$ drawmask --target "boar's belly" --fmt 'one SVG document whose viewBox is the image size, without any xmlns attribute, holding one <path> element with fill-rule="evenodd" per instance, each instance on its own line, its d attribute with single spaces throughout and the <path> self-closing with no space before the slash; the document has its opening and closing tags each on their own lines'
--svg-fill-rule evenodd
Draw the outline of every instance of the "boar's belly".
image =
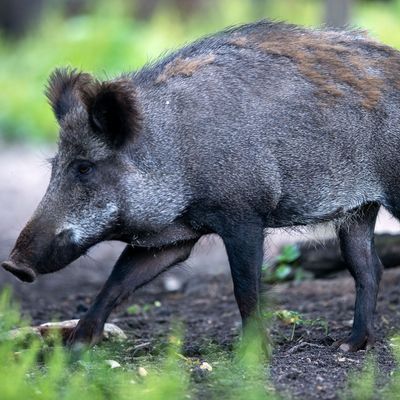
<svg viewBox="0 0 400 400">
<path fill-rule="evenodd" d="M 334 193 L 324 196 L 323 193 L 313 196 L 290 195 L 282 197 L 277 206 L 268 216 L 265 224 L 270 227 L 285 227 L 294 226 L 315 224 L 327 222 L 349 217 L 357 208 L 366 203 L 371 202 L 380 201 L 379 193 L 350 193 Z"/>
</svg>

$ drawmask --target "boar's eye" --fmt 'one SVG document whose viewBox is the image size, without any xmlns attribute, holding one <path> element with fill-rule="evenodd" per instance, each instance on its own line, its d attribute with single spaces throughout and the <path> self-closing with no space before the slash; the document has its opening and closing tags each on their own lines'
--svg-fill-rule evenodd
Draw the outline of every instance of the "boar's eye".
<svg viewBox="0 0 400 400">
<path fill-rule="evenodd" d="M 86 175 L 90 174 L 93 170 L 93 164 L 89 163 L 91 162 L 84 161 L 82 161 L 77 164 L 77 171 L 79 175 Z"/>
</svg>

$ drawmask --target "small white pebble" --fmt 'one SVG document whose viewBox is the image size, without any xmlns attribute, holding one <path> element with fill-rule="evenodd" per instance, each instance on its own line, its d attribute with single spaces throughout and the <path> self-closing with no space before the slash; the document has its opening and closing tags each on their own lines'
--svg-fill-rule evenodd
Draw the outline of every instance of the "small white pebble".
<svg viewBox="0 0 400 400">
<path fill-rule="evenodd" d="M 212 371 L 212 367 L 209 363 L 205 362 L 202 362 L 200 366 L 200 369 L 205 370 L 210 372 Z"/>
<path fill-rule="evenodd" d="M 148 375 L 148 371 L 143 367 L 139 367 L 138 370 L 138 372 L 139 376 L 144 377 L 146 377 Z"/>
<path fill-rule="evenodd" d="M 344 343 L 339 346 L 339 350 L 343 351 L 344 352 L 349 352 L 350 350 L 350 345 L 346 343 Z"/>
<path fill-rule="evenodd" d="M 174 292 L 178 291 L 182 288 L 183 284 L 182 280 L 174 276 L 166 276 L 164 279 L 164 288 L 169 292 Z"/>
<path fill-rule="evenodd" d="M 113 360 L 105 360 L 106 363 L 111 369 L 120 368 L 121 366 L 117 361 Z"/>
</svg>

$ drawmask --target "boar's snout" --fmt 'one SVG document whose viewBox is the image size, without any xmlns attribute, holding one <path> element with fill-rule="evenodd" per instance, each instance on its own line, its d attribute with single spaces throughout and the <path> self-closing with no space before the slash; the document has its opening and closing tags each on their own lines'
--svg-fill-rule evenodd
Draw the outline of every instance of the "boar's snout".
<svg viewBox="0 0 400 400">
<path fill-rule="evenodd" d="M 19 279 L 25 282 L 33 282 L 38 275 L 51 273 L 59 270 L 65 267 L 84 253 L 91 244 L 85 244 L 77 243 L 77 233 L 71 228 L 62 229 L 57 230 L 54 220 L 40 216 L 31 220 L 22 231 L 19 236 L 8 260 L 1 264 L 3 268 L 14 275 Z"/>
<path fill-rule="evenodd" d="M 79 250 L 73 241 L 73 232 L 67 230 L 57 233 L 53 221 L 47 218 L 33 218 L 22 231 L 19 236 L 8 260 L 2 263 L 2 267 L 22 281 L 27 282 L 32 282 L 36 279 L 37 275 L 44 274 L 56 271 L 62 268 L 68 264 L 80 254 Z"/>
<path fill-rule="evenodd" d="M 33 269 L 23 263 L 18 263 L 12 260 L 8 260 L 10 261 L 6 261 L 1 264 L 4 269 L 10 272 L 22 281 L 27 282 L 33 282 L 36 278 L 36 274 L 33 270 Z"/>
</svg>

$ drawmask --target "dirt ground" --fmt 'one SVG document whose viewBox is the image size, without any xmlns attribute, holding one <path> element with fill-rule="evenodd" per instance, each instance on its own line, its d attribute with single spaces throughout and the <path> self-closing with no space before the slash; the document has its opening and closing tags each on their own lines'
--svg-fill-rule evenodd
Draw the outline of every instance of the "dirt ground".
<svg viewBox="0 0 400 400">
<path fill-rule="evenodd" d="M 353 315 L 354 289 L 352 280 L 346 273 L 342 276 L 327 280 L 315 280 L 298 283 L 279 284 L 268 288 L 271 307 L 300 312 L 304 318 L 313 321 L 321 319 L 327 323 L 327 327 L 319 323 L 313 326 L 301 326 L 296 328 L 292 339 L 292 326 L 282 322 L 274 322 L 272 330 L 274 349 L 271 367 L 272 380 L 278 392 L 303 399 L 338 399 L 339 392 L 345 385 L 350 372 L 361 368 L 366 357 L 366 351 L 344 354 L 331 348 L 332 342 L 345 336 L 350 330 Z M 133 346 L 143 345 L 141 352 L 152 352 L 161 343 L 165 343 L 173 321 L 183 321 L 187 333 L 184 346 L 184 355 L 200 357 L 210 343 L 229 349 L 239 332 L 240 318 L 234 299 L 230 277 L 225 274 L 213 275 L 207 274 L 188 281 L 181 290 L 174 292 L 165 290 L 161 279 L 142 289 L 132 296 L 130 300 L 115 311 L 110 319 L 126 332 Z M 395 367 L 388 340 L 400 328 L 400 268 L 385 271 L 379 298 L 376 322 L 377 332 L 377 343 L 372 353 L 376 355 L 382 382 Z M 81 318 L 96 294 L 95 285 L 83 287 L 77 284 L 74 292 L 64 292 L 54 301 L 49 293 L 40 293 L 34 289 L 19 294 L 24 312 L 29 313 L 36 324 L 53 319 Z M 126 312 L 129 305 L 136 304 L 143 309 L 160 301 L 160 306 L 133 315 Z"/>
<path fill-rule="evenodd" d="M 333 341 L 348 335 L 352 323 L 354 299 L 354 284 L 347 272 L 331 279 L 306 281 L 299 283 L 287 283 L 264 288 L 268 293 L 270 307 L 300 312 L 305 320 L 316 321 L 320 318 L 327 323 L 327 327 L 320 323 L 297 327 L 292 338 L 292 326 L 276 321 L 272 329 L 272 336 L 275 344 L 271 367 L 271 377 L 275 387 L 280 393 L 306 399 L 329 399 L 338 398 L 340 389 L 344 387 L 350 372 L 361 368 L 366 357 L 365 350 L 354 354 L 343 354 L 330 348 Z M 239 331 L 240 320 L 233 294 L 231 279 L 226 268 L 226 257 L 221 246 L 208 251 L 209 257 L 195 257 L 191 268 L 166 275 L 179 282 L 172 291 L 167 279 L 162 277 L 134 294 L 128 302 L 115 311 L 110 320 L 122 328 L 134 345 L 142 344 L 141 351 L 152 352 L 160 341 L 165 341 L 174 320 L 182 320 L 186 327 L 186 336 L 184 350 L 187 355 L 200 356 L 210 341 L 229 350 Z M 116 257 L 122 246 L 118 244 L 106 244 L 92 254 L 59 273 L 44 277 L 32 285 L 18 283 L 4 271 L 0 271 L 0 288 L 11 283 L 24 313 L 30 315 L 34 323 L 42 323 L 51 320 L 78 318 L 82 316 L 105 280 Z M 19 230 L 41 196 L 48 175 L 38 154 L 32 155 L 31 150 L 11 150 L 0 152 L 0 260 L 5 259 Z M 380 292 L 376 322 L 377 332 L 377 343 L 372 353 L 376 355 L 382 383 L 395 366 L 388 342 L 389 337 L 400 329 L 400 269 L 386 270 Z M 393 232 L 399 227 L 388 222 L 387 216 L 383 216 L 384 225 L 381 220 L 380 229 Z M 135 303 L 148 311 L 133 315 L 127 312 L 127 307 Z M 204 253 L 210 246 L 200 246 L 199 253 Z M 155 302 L 161 302 L 159 307 L 150 306 Z M 276 244 L 285 239 L 276 237 Z"/>
</svg>

